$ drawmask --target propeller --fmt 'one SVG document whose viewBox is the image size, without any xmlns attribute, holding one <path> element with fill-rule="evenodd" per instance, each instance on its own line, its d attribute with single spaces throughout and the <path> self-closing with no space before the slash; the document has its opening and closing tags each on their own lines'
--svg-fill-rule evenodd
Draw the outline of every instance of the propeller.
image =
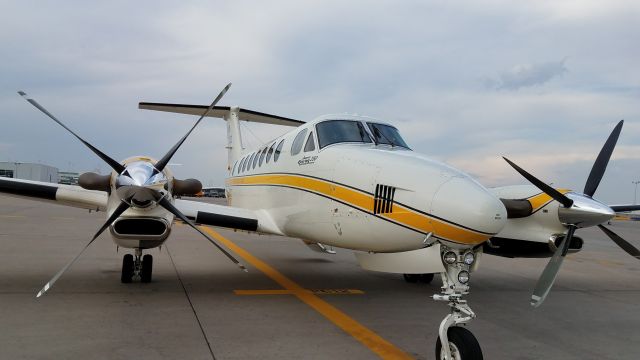
<svg viewBox="0 0 640 360">
<path fill-rule="evenodd" d="M 562 205 L 558 212 L 560 221 L 568 227 L 567 233 L 542 273 L 534 289 L 531 299 L 532 306 L 537 307 L 543 303 L 551 288 L 557 276 L 565 256 L 568 252 L 575 230 L 579 228 L 597 225 L 605 234 L 621 248 L 632 256 L 640 259 L 640 251 L 628 242 L 601 224 L 613 217 L 615 213 L 612 208 L 597 201 L 592 198 L 603 176 L 622 129 L 624 121 L 622 119 L 615 127 L 609 136 L 594 163 L 584 187 L 583 194 L 572 193 L 565 195 L 530 174 L 508 159 L 503 157 L 513 168 L 534 185 Z"/>
<path fill-rule="evenodd" d="M 156 171 L 161 172 L 166 166 L 177 151 L 186 139 L 197 126 L 201 121 L 213 108 L 218 102 L 226 93 L 232 84 L 230 82 L 219 94 L 214 100 L 211 104 L 201 116 L 190 130 L 177 142 L 155 165 Z"/>
<path fill-rule="evenodd" d="M 159 204 L 164 208 L 169 211 L 191 227 L 197 231 L 216 247 L 233 262 L 243 270 L 243 271 L 248 272 L 245 266 L 241 263 L 214 240 L 209 236 L 203 232 L 189 219 L 181 212 L 167 199 L 167 198 L 163 197 L 159 200 Z"/>
<path fill-rule="evenodd" d="M 228 83 L 189 131 L 158 161 L 154 164 L 146 161 L 138 161 L 124 165 L 116 161 L 83 139 L 69 128 L 37 102 L 22 91 L 17 92 L 27 101 L 61 126 L 78 139 L 108 164 L 118 174 L 116 180 L 116 192 L 121 201 L 112 214 L 85 247 L 50 280 L 36 296 L 39 297 L 49 290 L 53 285 L 63 274 L 84 252 L 106 228 L 113 224 L 129 207 L 144 208 L 149 207 L 156 203 L 188 224 L 214 245 L 226 256 L 243 270 L 248 269 L 213 239 L 204 233 L 172 204 L 165 191 L 165 186 L 168 180 L 164 175 L 163 171 L 173 156 L 188 137 L 201 121 L 213 108 L 226 93 L 232 84 Z M 83 174 L 83 181 L 89 188 L 103 190 L 110 190 L 110 181 L 96 174 Z M 190 179 L 178 183 L 190 190 L 202 185 L 196 180 Z"/>
<path fill-rule="evenodd" d="M 54 285 L 54 284 L 63 274 L 84 252 L 104 230 L 108 228 L 113 222 L 129 208 L 129 206 L 126 202 L 122 201 L 107 220 L 80 252 L 57 273 L 44 286 L 38 293 L 35 297 L 40 297 Z"/>
</svg>

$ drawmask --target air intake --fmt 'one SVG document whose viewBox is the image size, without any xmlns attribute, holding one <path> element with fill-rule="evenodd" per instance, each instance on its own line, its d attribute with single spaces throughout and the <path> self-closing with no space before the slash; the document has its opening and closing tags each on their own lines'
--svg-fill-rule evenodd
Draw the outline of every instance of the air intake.
<svg viewBox="0 0 640 360">
<path fill-rule="evenodd" d="M 374 214 L 387 213 L 393 213 L 393 205 L 395 192 L 396 188 L 391 186 L 377 184 L 376 187 L 374 197 Z"/>
</svg>

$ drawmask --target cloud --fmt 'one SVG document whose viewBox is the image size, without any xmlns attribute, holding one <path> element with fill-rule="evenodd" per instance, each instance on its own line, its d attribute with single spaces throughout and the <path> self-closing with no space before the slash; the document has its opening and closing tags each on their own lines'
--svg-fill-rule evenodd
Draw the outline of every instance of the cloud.
<svg viewBox="0 0 640 360">
<path fill-rule="evenodd" d="M 566 58 L 558 62 L 549 62 L 533 64 L 522 64 L 516 65 L 501 74 L 498 79 L 494 79 L 488 78 L 484 80 L 485 86 L 492 88 L 503 90 L 517 90 L 521 88 L 537 86 L 542 85 L 557 77 L 561 76 L 569 70 L 565 65 Z"/>
</svg>

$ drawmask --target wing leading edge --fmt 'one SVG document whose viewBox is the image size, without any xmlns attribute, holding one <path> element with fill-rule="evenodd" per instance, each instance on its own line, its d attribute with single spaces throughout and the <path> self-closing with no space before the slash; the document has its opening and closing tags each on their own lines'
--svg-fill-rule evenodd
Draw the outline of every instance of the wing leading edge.
<svg viewBox="0 0 640 360">
<path fill-rule="evenodd" d="M 67 185 L 10 178 L 0 178 L 0 194 L 39 201 L 55 203 L 63 205 L 86 209 L 104 211 L 106 208 L 108 197 L 106 192 L 90 190 L 86 190 L 78 186 Z"/>
</svg>

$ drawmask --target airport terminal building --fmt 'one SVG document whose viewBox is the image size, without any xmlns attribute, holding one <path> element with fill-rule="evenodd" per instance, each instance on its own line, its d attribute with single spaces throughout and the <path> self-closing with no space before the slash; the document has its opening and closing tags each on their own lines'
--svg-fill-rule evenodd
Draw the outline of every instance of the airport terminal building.
<svg viewBox="0 0 640 360">
<path fill-rule="evenodd" d="M 0 177 L 16 178 L 21 179 L 58 183 L 59 177 L 58 168 L 46 165 L 33 163 L 7 162 L 0 162 Z"/>
</svg>

